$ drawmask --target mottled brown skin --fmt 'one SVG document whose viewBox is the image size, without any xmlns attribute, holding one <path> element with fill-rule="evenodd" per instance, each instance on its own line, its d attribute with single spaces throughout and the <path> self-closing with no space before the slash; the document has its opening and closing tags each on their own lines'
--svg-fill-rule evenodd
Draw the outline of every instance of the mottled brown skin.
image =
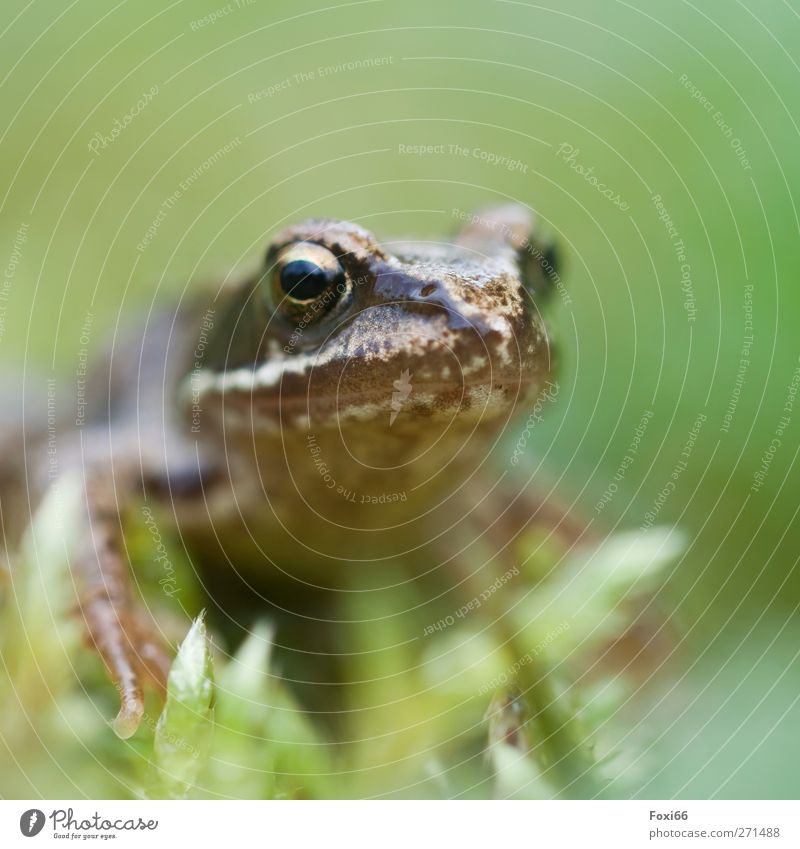
<svg viewBox="0 0 800 849">
<path fill-rule="evenodd" d="M 545 246 L 535 244 L 531 216 L 522 207 L 506 206 L 479 212 L 454 240 L 409 244 L 381 242 L 354 223 L 312 219 L 276 234 L 262 268 L 247 279 L 203 294 L 132 329 L 93 378 L 87 425 L 60 438 L 60 472 L 78 469 L 85 486 L 85 528 L 73 567 L 88 635 L 103 658 L 120 693 L 121 709 L 114 726 L 121 736 L 133 734 L 143 713 L 143 684 L 150 680 L 163 688 L 171 659 L 152 623 L 141 613 L 131 584 L 120 517 L 130 505 L 147 500 L 165 529 L 172 527 L 190 550 L 218 576 L 243 572 L 269 596 L 269 587 L 286 580 L 302 586 L 337 587 L 342 574 L 358 565 L 379 571 L 382 563 L 412 560 L 422 572 L 455 557 L 463 537 L 484 527 L 496 553 L 538 512 L 539 519 L 555 526 L 563 516 L 545 516 L 546 507 L 503 495 L 503 486 L 481 484 L 490 451 L 514 412 L 537 395 L 552 368 L 551 349 L 540 309 L 552 286 L 539 261 Z M 282 269 L 295 256 L 318 258 L 325 269 L 342 269 L 336 287 L 315 300 L 294 298 L 282 288 Z M 0 509 L 7 515 L 17 505 L 24 469 L 0 463 Z M 5 522 L 6 542 L 17 540 L 23 521 Z M 35 503 L 48 481 L 27 475 Z"/>
</svg>

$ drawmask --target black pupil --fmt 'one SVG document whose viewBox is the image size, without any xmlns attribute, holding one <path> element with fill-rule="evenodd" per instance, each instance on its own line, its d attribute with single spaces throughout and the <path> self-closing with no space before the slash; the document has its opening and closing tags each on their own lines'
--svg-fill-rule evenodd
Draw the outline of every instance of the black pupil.
<svg viewBox="0 0 800 849">
<path fill-rule="evenodd" d="M 280 273 L 280 279 L 281 287 L 288 296 L 298 300 L 311 300 L 323 293 L 332 284 L 334 275 L 312 261 L 299 259 L 288 262 L 282 269 Z"/>
</svg>

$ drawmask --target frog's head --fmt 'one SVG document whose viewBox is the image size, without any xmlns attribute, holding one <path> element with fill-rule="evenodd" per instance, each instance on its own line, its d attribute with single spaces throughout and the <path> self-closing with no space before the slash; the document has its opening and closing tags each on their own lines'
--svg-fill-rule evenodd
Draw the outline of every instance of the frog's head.
<svg viewBox="0 0 800 849">
<path fill-rule="evenodd" d="M 426 425 L 450 428 L 457 422 L 474 429 L 477 424 L 506 418 L 516 406 L 538 393 L 551 368 L 551 349 L 540 309 L 557 278 L 553 253 L 533 240 L 532 215 L 524 208 L 510 204 L 463 217 L 466 223 L 455 239 L 409 243 L 381 242 L 357 224 L 334 220 L 309 220 L 278 233 L 269 248 L 262 271 L 235 290 L 213 328 L 203 360 L 191 379 L 193 403 L 206 410 L 219 405 L 212 403 L 222 398 L 226 429 L 317 431 L 354 424 L 364 429 L 368 424 L 386 435 L 417 430 Z"/>
</svg>

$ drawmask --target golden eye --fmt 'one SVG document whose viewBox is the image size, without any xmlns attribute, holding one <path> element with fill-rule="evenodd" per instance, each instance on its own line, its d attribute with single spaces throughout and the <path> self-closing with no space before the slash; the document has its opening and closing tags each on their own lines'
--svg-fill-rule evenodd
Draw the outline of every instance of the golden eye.
<svg viewBox="0 0 800 849">
<path fill-rule="evenodd" d="M 270 296 L 274 308 L 289 315 L 295 315 L 299 311 L 311 308 L 322 315 L 345 293 L 347 286 L 345 273 L 337 257 L 325 247 L 311 242 L 298 242 L 284 247 L 278 252 L 271 277 Z"/>
</svg>

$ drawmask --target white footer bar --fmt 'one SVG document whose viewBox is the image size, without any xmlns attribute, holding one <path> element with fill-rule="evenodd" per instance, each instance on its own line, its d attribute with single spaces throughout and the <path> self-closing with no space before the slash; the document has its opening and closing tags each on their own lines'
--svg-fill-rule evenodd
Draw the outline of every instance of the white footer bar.
<svg viewBox="0 0 800 849">
<path fill-rule="evenodd" d="M 458 801 L 452 802 L 408 801 L 320 802 L 157 801 L 0 801 L 0 847 L 87 843 L 188 849 L 217 845 L 223 849 L 254 846 L 274 847 L 319 846 L 348 849 L 371 847 L 406 849 L 441 846 L 522 849 L 529 847 L 613 847 L 617 849 L 652 847 L 712 846 L 717 847 L 800 847 L 800 803 L 793 801 Z"/>
</svg>

